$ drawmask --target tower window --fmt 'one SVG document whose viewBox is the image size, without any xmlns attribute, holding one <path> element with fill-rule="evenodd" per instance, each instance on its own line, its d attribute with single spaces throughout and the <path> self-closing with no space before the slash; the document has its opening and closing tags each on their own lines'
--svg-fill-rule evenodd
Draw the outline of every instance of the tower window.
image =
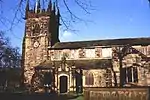
<svg viewBox="0 0 150 100">
<path fill-rule="evenodd" d="M 32 30 L 32 34 L 33 36 L 37 36 L 40 32 L 40 28 L 39 24 L 35 24 L 34 26 L 33 24 Z"/>
</svg>

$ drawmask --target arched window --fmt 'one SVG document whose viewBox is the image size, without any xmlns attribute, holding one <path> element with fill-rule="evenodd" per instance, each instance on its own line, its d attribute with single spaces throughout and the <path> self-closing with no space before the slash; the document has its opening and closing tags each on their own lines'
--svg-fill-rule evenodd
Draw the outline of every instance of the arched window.
<svg viewBox="0 0 150 100">
<path fill-rule="evenodd" d="M 33 36 L 37 36 L 40 32 L 40 25 L 39 24 L 35 24 L 34 26 L 33 24 L 32 30 L 32 34 Z"/>
<path fill-rule="evenodd" d="M 93 73 L 89 72 L 91 73 L 86 74 L 85 79 L 85 84 L 88 85 L 93 85 L 94 84 L 94 80 Z"/>
<path fill-rule="evenodd" d="M 138 81 L 138 72 L 137 67 L 130 66 L 132 67 L 128 67 L 127 66 L 126 71 L 127 82 L 133 82 L 137 83 Z"/>
</svg>

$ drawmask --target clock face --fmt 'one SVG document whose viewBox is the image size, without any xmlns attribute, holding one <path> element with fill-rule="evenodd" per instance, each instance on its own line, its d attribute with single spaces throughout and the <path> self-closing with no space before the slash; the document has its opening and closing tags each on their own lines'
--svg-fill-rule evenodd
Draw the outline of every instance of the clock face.
<svg viewBox="0 0 150 100">
<path fill-rule="evenodd" d="M 39 47 L 39 42 L 37 41 L 35 41 L 33 46 L 36 48 Z"/>
</svg>

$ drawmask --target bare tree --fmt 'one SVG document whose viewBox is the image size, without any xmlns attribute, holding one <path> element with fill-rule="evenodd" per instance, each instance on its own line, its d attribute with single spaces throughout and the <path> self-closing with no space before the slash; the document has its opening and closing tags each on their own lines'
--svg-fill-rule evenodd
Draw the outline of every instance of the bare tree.
<svg viewBox="0 0 150 100">
<path fill-rule="evenodd" d="M 27 2 L 29 2 L 31 7 L 34 9 L 35 5 L 35 3 L 40 2 L 40 5 L 42 9 L 46 8 L 46 6 L 50 1 L 54 3 L 54 6 L 55 4 L 58 10 L 59 8 L 60 13 L 60 17 L 61 23 L 63 27 L 61 28 L 64 30 L 73 30 L 73 29 L 72 25 L 79 22 L 81 23 L 82 22 L 86 24 L 88 21 L 83 19 L 83 18 L 78 15 L 77 12 L 79 12 L 78 10 L 79 10 L 84 13 L 82 14 L 85 15 L 90 14 L 90 13 L 93 9 L 94 7 L 92 5 L 91 0 L 51 0 L 53 1 L 49 0 L 18 0 L 15 5 L 15 9 L 13 10 L 14 14 L 13 18 L 11 19 L 13 20 L 11 20 L 5 16 L 3 16 L 1 12 L 0 17 L 0 23 L 7 26 L 6 23 L 6 22 L 10 24 L 10 28 L 9 26 L 8 30 L 12 31 L 15 26 L 17 26 L 18 23 L 22 22 L 24 17 L 25 17 L 25 9 Z M 5 2 L 4 0 L 0 0 L 0 7 L 1 7 L 0 11 L 3 12 L 3 3 Z M 74 10 L 74 8 L 77 9 L 77 10 Z"/>
<path fill-rule="evenodd" d="M 122 86 L 125 85 L 125 81 L 124 76 L 125 76 L 123 72 L 123 61 L 125 57 L 126 56 L 130 54 L 137 54 L 142 58 L 141 63 L 142 61 L 143 60 L 144 62 L 145 60 L 145 64 L 150 61 L 150 57 L 148 57 L 144 54 L 131 46 L 132 45 L 126 44 L 128 45 L 124 45 L 116 47 L 113 49 L 113 60 L 119 63 L 120 77 L 120 87 L 124 87 Z M 112 69 L 114 76 L 115 84 L 117 82 L 116 75 L 116 74 L 113 69 L 112 67 Z M 143 64 L 142 66 L 144 66 Z"/>
<path fill-rule="evenodd" d="M 18 48 L 16 48 L 12 47 L 9 43 L 9 39 L 6 37 L 5 36 L 3 32 L 0 32 L 0 78 L 2 81 L 1 80 L 0 85 L 4 87 L 8 87 L 9 85 L 10 84 L 15 82 L 19 82 L 20 74 L 19 70 L 17 69 L 20 69 L 21 65 L 19 64 L 21 64 L 20 59 L 21 61 L 21 56 L 19 52 Z"/>
</svg>

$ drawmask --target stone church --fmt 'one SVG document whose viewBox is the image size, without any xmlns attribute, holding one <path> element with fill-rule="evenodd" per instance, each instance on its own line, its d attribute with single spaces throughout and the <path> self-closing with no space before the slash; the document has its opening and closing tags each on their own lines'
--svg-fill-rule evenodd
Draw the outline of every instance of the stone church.
<svg viewBox="0 0 150 100">
<path fill-rule="evenodd" d="M 73 91 L 82 92 L 85 87 L 107 87 L 130 86 L 146 86 L 150 85 L 150 38 L 146 37 L 147 38 L 134 38 L 114 39 L 98 40 L 88 41 L 66 42 L 60 42 L 59 37 L 60 14 L 58 7 L 56 10 L 55 4 L 52 4 L 50 0 L 47 9 L 42 9 L 39 2 L 37 2 L 35 8 L 33 9 L 30 8 L 29 2 L 27 2 L 25 16 L 26 23 L 25 24 L 25 32 L 23 40 L 23 51 L 22 55 L 23 59 L 22 65 L 24 74 L 24 83 L 26 87 L 31 88 L 35 92 L 42 92 L 45 88 L 50 91 L 53 90 L 59 93 L 67 93 Z"/>
</svg>

